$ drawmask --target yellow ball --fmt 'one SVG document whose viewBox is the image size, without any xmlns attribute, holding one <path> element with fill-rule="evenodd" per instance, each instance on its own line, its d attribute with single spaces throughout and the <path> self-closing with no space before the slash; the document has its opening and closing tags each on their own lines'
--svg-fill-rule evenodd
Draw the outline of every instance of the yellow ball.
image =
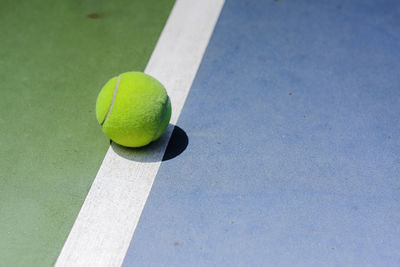
<svg viewBox="0 0 400 267">
<path fill-rule="evenodd" d="M 113 141 L 121 145 L 128 147 L 139 147 L 144 146 L 159 138 L 168 126 L 171 115 L 171 102 L 163 85 L 154 78 L 146 74 L 139 72 L 127 72 L 112 78 L 104 85 L 97 98 L 96 107 L 96 114 L 97 120 L 102 127 L 103 132 Z"/>
</svg>

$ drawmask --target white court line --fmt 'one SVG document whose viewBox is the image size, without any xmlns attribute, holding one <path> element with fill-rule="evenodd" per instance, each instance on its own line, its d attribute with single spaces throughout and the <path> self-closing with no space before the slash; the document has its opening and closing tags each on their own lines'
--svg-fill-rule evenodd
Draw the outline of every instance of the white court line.
<svg viewBox="0 0 400 267">
<path fill-rule="evenodd" d="M 55 265 L 59 267 L 64 266 L 97 266 L 121 266 L 158 170 L 169 139 L 174 127 L 170 125 L 160 141 L 146 149 L 132 150 L 125 149 L 117 145 L 112 145 L 108 151 Z M 163 83 L 167 89 L 172 105 L 173 110 L 171 118 L 171 124 L 176 124 L 212 33 L 225 0 L 177 0 L 148 64 L 145 72 L 155 77 Z"/>
</svg>

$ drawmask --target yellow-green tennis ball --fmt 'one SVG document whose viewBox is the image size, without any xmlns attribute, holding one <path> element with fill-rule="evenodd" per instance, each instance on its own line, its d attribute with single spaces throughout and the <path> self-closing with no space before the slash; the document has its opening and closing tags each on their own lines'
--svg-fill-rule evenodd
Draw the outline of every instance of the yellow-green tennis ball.
<svg viewBox="0 0 400 267">
<path fill-rule="evenodd" d="M 159 138 L 168 126 L 171 115 L 171 102 L 163 85 L 154 78 L 146 74 L 139 72 L 127 72 L 110 79 L 103 87 L 98 96 L 96 104 L 96 114 L 97 120 L 102 127 L 103 132 L 113 141 L 121 145 L 128 147 L 139 147 L 144 146 Z"/>
</svg>

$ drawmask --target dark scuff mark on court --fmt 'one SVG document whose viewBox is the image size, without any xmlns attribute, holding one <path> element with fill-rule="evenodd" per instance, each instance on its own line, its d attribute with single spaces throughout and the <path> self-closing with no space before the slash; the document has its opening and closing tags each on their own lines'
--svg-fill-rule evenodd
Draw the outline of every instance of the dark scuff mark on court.
<svg viewBox="0 0 400 267">
<path fill-rule="evenodd" d="M 102 15 L 98 13 L 90 13 L 92 14 L 88 14 L 87 17 L 93 19 L 97 19 L 102 17 Z"/>
</svg>

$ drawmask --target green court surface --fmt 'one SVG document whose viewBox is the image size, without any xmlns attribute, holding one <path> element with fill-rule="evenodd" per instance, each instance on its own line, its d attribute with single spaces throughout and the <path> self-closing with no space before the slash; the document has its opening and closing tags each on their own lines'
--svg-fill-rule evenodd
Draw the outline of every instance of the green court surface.
<svg viewBox="0 0 400 267">
<path fill-rule="evenodd" d="M 54 264 L 71 228 L 107 150 L 109 143 L 97 124 L 94 111 L 96 97 L 102 85 L 111 77 L 123 72 L 133 70 L 144 70 L 173 5 L 173 0 L 131 1 L 127 0 L 109 1 L 64 1 L 34 0 L 25 2 L 5 0 L 0 9 L 0 111 L 1 143 L 0 168 L 0 266 L 50 266 Z"/>
</svg>

